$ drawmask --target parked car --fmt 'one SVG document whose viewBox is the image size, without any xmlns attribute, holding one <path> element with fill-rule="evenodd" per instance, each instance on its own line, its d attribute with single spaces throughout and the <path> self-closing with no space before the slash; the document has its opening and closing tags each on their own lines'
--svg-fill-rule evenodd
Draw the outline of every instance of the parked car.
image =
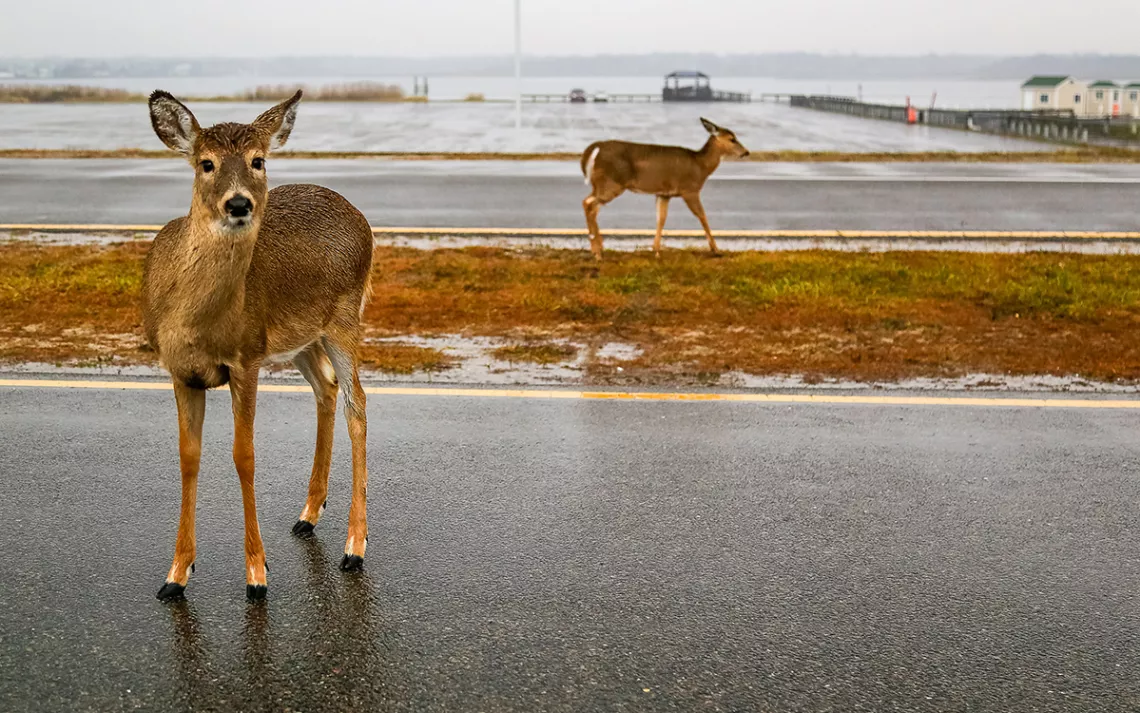
<svg viewBox="0 0 1140 713">
<path fill-rule="evenodd" d="M 570 91 L 569 96 L 569 101 L 572 103 L 584 103 L 588 100 L 586 92 L 582 89 L 575 88 Z"/>
<path fill-rule="evenodd" d="M 603 91 L 597 91 L 593 96 L 593 101 L 596 103 L 606 103 L 609 101 L 608 94 Z"/>
</svg>

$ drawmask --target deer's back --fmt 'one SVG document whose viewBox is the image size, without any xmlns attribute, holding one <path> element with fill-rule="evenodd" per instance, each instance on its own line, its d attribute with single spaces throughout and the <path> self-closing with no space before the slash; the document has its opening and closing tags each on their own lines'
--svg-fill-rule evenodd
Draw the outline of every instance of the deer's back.
<svg viewBox="0 0 1140 713">
<path fill-rule="evenodd" d="M 287 304 L 297 299 L 332 298 L 346 291 L 356 291 L 366 282 L 371 266 L 373 243 L 371 228 L 363 215 L 341 195 L 324 187 L 307 184 L 288 184 L 271 190 L 255 246 L 246 289 L 265 292 L 271 304 Z M 298 294 L 302 285 L 308 295 Z"/>
<path fill-rule="evenodd" d="M 595 171 L 602 171 L 607 179 L 616 183 L 623 188 L 637 192 L 673 196 L 700 189 L 706 177 L 700 168 L 697 159 L 697 152 L 684 147 L 637 143 L 622 141 L 605 141 L 597 144 L 598 153 L 595 159 Z"/>
<path fill-rule="evenodd" d="M 335 319 L 346 321 L 358 319 L 371 268 L 373 237 L 368 221 L 350 202 L 330 189 L 308 184 L 289 184 L 271 190 L 247 278 L 247 318 L 266 325 L 267 351 L 271 353 L 295 348 L 297 342 L 307 341 L 313 329 Z"/>
</svg>

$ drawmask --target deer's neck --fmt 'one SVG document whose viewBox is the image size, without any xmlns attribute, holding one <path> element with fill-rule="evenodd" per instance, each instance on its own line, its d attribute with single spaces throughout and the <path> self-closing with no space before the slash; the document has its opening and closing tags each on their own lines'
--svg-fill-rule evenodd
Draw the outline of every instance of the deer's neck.
<svg viewBox="0 0 1140 713">
<path fill-rule="evenodd" d="M 257 234 L 256 228 L 239 234 L 220 233 L 195 222 L 191 215 L 191 226 L 178 280 L 187 315 L 197 327 L 208 330 L 216 323 L 231 321 L 243 311 L 246 299 L 246 282 Z"/>
<path fill-rule="evenodd" d="M 715 141 L 714 137 L 710 137 L 702 148 L 697 153 L 698 163 L 704 171 L 706 178 L 714 172 L 718 167 L 723 157 Z"/>
</svg>

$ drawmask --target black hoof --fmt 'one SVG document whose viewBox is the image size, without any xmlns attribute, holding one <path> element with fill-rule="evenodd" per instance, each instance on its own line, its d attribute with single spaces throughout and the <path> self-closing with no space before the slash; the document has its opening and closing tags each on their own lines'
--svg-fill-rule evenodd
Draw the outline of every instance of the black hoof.
<svg viewBox="0 0 1140 713">
<path fill-rule="evenodd" d="M 292 528 L 292 534 L 296 536 L 301 536 L 310 535 L 314 532 L 315 524 L 302 520 L 298 520 Z"/>
<path fill-rule="evenodd" d="M 340 569 L 343 571 L 357 571 L 363 568 L 364 561 L 363 557 L 346 554 L 340 564 Z"/>
<path fill-rule="evenodd" d="M 267 585 L 247 585 L 246 592 L 247 599 L 251 601 L 260 601 L 265 599 L 267 594 Z"/>
<path fill-rule="evenodd" d="M 185 587 L 175 582 L 166 582 L 156 595 L 157 599 L 164 601 L 170 601 L 184 598 Z"/>
</svg>

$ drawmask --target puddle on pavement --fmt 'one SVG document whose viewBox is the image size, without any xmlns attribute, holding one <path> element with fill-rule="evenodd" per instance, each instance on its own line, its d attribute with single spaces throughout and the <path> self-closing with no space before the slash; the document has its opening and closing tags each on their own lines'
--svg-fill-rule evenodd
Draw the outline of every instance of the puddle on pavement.
<svg viewBox="0 0 1140 713">
<path fill-rule="evenodd" d="M 846 391 L 926 391 L 945 392 L 960 391 L 983 392 L 1047 392 L 1070 393 L 1140 394 L 1140 384 L 1097 382 L 1078 377 L 1040 376 L 1010 376 L 983 374 L 974 374 L 958 378 L 916 378 L 893 382 L 857 382 L 839 379 L 807 380 L 801 376 L 758 376 L 737 372 L 732 372 L 721 376 L 720 386 L 762 391 L 807 390 Z"/>
<path fill-rule="evenodd" d="M 513 338 L 469 337 L 454 335 L 438 335 L 429 337 L 416 336 L 374 337 L 365 338 L 365 344 L 405 345 L 439 350 L 454 363 L 451 367 L 432 371 L 421 371 L 411 374 L 398 374 L 362 369 L 362 378 L 371 382 L 504 385 L 581 385 L 585 380 L 586 365 L 592 354 L 594 360 L 621 369 L 620 363 L 638 358 L 642 352 L 635 346 L 616 342 L 593 345 L 566 339 L 542 337 L 528 340 L 525 336 Z M 0 373 L 15 374 L 75 375 L 110 377 L 166 377 L 166 372 L 157 367 L 130 365 L 109 357 L 104 361 L 93 363 L 59 364 L 33 363 L 0 365 Z M 565 361 L 543 364 L 497 358 L 494 350 L 520 344 L 537 344 L 567 347 L 576 355 Z M 300 375 L 289 365 L 272 364 L 263 370 L 263 376 L 278 379 L 299 379 Z"/>
<path fill-rule="evenodd" d="M 768 238 L 764 239 L 720 237 L 716 241 L 722 250 L 731 252 L 752 251 L 768 252 L 818 250 L 859 252 L 919 251 L 993 253 L 1058 252 L 1088 254 L 1140 254 L 1140 241 L 1124 240 L 966 240 L 854 239 Z M 589 251 L 589 242 L 584 235 L 569 234 L 564 236 L 503 236 L 441 235 L 425 236 L 392 234 L 377 235 L 376 246 L 401 247 L 423 250 L 493 247 L 507 249 L 528 249 L 539 248 Z M 154 233 L 60 233 L 0 231 L 0 243 L 10 242 L 65 246 L 88 245 L 104 245 L 151 240 Z M 606 236 L 606 251 L 632 252 L 651 249 L 652 237 Z M 665 249 L 707 250 L 705 238 L 665 237 Z"/>
<path fill-rule="evenodd" d="M 376 344 L 408 345 L 439 350 L 456 362 L 453 367 L 438 371 L 397 374 L 362 370 L 362 379 L 369 383 L 512 386 L 589 386 L 585 366 L 591 352 L 588 344 L 563 339 L 542 339 L 543 343 L 577 348 L 576 356 L 563 362 L 545 365 L 499 359 L 492 354 L 498 348 L 527 342 L 524 340 L 447 335 L 429 337 L 409 336 L 370 338 L 364 341 Z M 869 391 L 1115 394 L 1140 394 L 1140 383 L 1107 383 L 1074 377 L 974 374 L 959 378 L 921 378 L 892 382 L 858 382 L 839 379 L 809 379 L 796 375 L 760 376 L 730 371 L 714 381 L 702 381 L 700 390 L 717 389 L 808 392 L 817 391 L 865 392 Z M 0 365 L 0 375 L 11 377 L 39 375 L 94 377 L 168 378 L 166 372 L 156 367 L 131 365 L 111 359 L 101 363 L 71 364 L 26 363 Z M 638 358 L 641 352 L 632 345 L 614 342 L 593 348 L 594 359 L 622 371 L 621 362 Z M 264 370 L 263 377 L 275 381 L 302 382 L 300 374 L 285 365 Z M 665 380 L 658 387 L 670 388 Z"/>
<path fill-rule="evenodd" d="M 493 355 L 496 350 L 502 347 L 529 343 L 525 338 L 511 339 L 442 335 L 429 337 L 411 336 L 366 338 L 364 343 L 406 345 L 438 350 L 454 361 L 454 366 L 442 370 L 410 375 L 376 374 L 369 377 L 390 381 L 410 381 L 449 384 L 527 385 L 577 385 L 583 383 L 587 363 L 592 352 L 595 359 L 611 364 L 632 360 L 640 356 L 640 350 L 629 344 L 609 343 L 596 347 L 573 340 L 543 337 L 535 343 L 571 348 L 576 355 L 571 359 L 549 364 L 538 364 L 525 361 L 504 360 Z"/>
</svg>

